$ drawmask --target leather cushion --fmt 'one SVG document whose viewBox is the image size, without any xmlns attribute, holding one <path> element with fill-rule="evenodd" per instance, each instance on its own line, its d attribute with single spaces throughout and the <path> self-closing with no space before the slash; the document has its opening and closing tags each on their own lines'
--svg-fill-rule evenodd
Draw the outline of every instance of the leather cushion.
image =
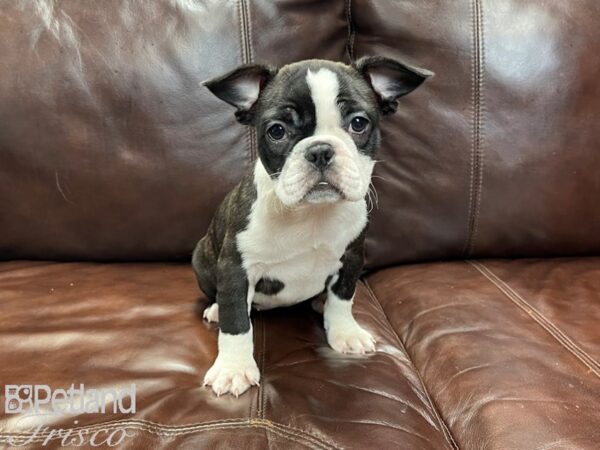
<svg viewBox="0 0 600 450">
<path fill-rule="evenodd" d="M 343 60 L 347 36 L 346 7 L 342 0 L 315 9 L 313 0 L 246 1 L 214 2 L 113 0 L 83 4 L 78 1 L 31 1 L 9 0 L 2 3 L 0 18 L 0 206 L 0 259 L 30 258 L 80 260 L 168 260 L 189 258 L 196 242 L 203 236 L 217 206 L 256 156 L 256 138 L 234 119 L 234 109 L 215 97 L 198 83 L 253 61 L 276 64 L 314 57 Z"/>
<path fill-rule="evenodd" d="M 368 284 L 404 344 L 459 448 L 505 449 L 510 448 L 558 448 L 597 449 L 600 445 L 600 345 L 598 330 L 600 315 L 600 258 L 577 259 L 490 261 L 423 264 L 385 270 L 368 278 Z"/>
<path fill-rule="evenodd" d="M 466 257 L 498 257 L 600 254 L 600 210 L 596 205 L 600 194 L 600 128 L 596 125 L 600 110 L 599 59 L 600 28 L 597 21 L 600 5 L 596 0 L 561 0 L 441 1 L 414 2 L 387 0 L 356 0 L 353 4 L 353 55 L 385 54 L 432 70 L 436 75 L 416 91 L 400 101 L 399 112 L 383 124 L 383 144 L 374 181 L 379 197 L 367 243 L 367 264 L 373 268 L 405 262 Z"/>
<path fill-rule="evenodd" d="M 0 263 L 0 318 L 2 382 L 8 384 L 46 384 L 54 388 L 67 388 L 73 383 L 83 383 L 87 389 L 137 385 L 137 411 L 136 415 L 96 414 L 38 418 L 38 424 L 54 429 L 108 432 L 122 426 L 133 436 L 125 439 L 122 448 L 173 448 L 178 445 L 196 448 L 236 447 L 253 448 L 383 448 L 401 445 L 413 449 L 451 449 L 442 424 L 415 369 L 381 309 L 360 284 L 355 306 L 356 319 L 378 336 L 378 353 L 367 356 L 340 355 L 326 344 L 321 316 L 305 304 L 279 310 L 253 313 L 255 356 L 261 372 L 261 384 L 237 399 L 229 396 L 217 398 L 209 388 L 202 388 L 202 378 L 216 356 L 217 328 L 198 317 L 206 302 L 200 295 L 190 266 L 152 263 L 139 264 L 43 263 L 23 262 Z M 22 415 L 3 414 L 0 418 L 0 443 L 16 438 L 19 431 L 23 443 L 32 436 Z M 36 448 L 45 435 L 40 434 L 27 448 Z M 50 444 L 59 447 L 60 440 L 54 439 Z"/>
</svg>

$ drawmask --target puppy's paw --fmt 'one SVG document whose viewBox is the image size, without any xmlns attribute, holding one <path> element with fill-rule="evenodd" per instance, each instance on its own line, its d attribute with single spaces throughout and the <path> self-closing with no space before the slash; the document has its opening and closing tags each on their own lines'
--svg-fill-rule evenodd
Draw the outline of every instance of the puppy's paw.
<svg viewBox="0 0 600 450">
<path fill-rule="evenodd" d="M 218 323 L 219 317 L 218 310 L 219 312 L 218 305 L 216 302 L 205 308 L 203 315 L 204 319 L 210 322 L 214 323 Z"/>
<path fill-rule="evenodd" d="M 242 394 L 252 386 L 259 384 L 260 377 L 260 373 L 254 359 L 243 361 L 227 362 L 218 358 L 205 375 L 204 381 L 204 385 L 210 385 L 212 389 L 218 396 L 229 393 L 237 397 Z"/>
<path fill-rule="evenodd" d="M 363 354 L 375 351 L 375 340 L 373 336 L 353 321 L 345 324 L 336 325 L 331 327 L 327 330 L 327 338 L 331 347 L 338 352 L 343 353 Z"/>
</svg>

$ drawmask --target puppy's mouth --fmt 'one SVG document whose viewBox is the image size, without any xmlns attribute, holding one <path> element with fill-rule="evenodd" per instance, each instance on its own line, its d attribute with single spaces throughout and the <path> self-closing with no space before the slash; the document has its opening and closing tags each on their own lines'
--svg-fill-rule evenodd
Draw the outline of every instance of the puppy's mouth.
<svg viewBox="0 0 600 450">
<path fill-rule="evenodd" d="M 309 203 L 330 203 L 339 200 L 343 198 L 343 194 L 341 190 L 336 186 L 329 181 L 322 179 L 314 185 L 306 194 L 303 200 Z"/>
<path fill-rule="evenodd" d="M 328 181 L 326 181 L 322 180 L 324 181 L 320 181 L 310 190 L 313 191 L 325 191 L 332 190 L 337 192 L 341 194 L 340 190 L 331 183 Z"/>
</svg>

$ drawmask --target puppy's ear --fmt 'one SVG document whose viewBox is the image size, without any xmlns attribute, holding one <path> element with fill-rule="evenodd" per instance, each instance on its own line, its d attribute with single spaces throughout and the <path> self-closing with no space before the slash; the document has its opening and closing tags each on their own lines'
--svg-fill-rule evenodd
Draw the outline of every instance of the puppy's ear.
<svg viewBox="0 0 600 450">
<path fill-rule="evenodd" d="M 263 89 L 273 78 L 278 71 L 273 68 L 261 65 L 244 65 L 222 76 L 208 80 L 202 83 L 205 86 L 217 97 L 233 106 L 237 109 L 235 116 L 239 122 L 247 125 L 251 123 L 255 105 Z"/>
<path fill-rule="evenodd" d="M 424 82 L 428 78 L 434 74 L 427 70 L 410 67 L 393 59 L 384 57 L 363 57 L 354 63 L 355 68 L 369 83 L 373 90 L 376 94 L 382 114 L 385 115 L 393 114 L 397 109 L 397 99 L 411 92 Z"/>
</svg>

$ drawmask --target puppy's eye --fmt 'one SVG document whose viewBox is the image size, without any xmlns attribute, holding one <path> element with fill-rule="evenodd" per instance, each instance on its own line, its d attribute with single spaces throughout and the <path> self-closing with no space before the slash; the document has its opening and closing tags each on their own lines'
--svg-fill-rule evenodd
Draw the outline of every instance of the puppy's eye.
<svg viewBox="0 0 600 450">
<path fill-rule="evenodd" d="M 349 128 L 349 132 L 356 134 L 362 134 L 367 128 L 369 124 L 369 120 L 364 117 L 360 116 L 356 116 L 351 120 Z"/>
<path fill-rule="evenodd" d="M 286 135 L 286 131 L 284 127 L 280 124 L 274 124 L 268 128 L 267 133 L 270 138 L 275 141 L 279 141 L 283 139 Z"/>
</svg>

